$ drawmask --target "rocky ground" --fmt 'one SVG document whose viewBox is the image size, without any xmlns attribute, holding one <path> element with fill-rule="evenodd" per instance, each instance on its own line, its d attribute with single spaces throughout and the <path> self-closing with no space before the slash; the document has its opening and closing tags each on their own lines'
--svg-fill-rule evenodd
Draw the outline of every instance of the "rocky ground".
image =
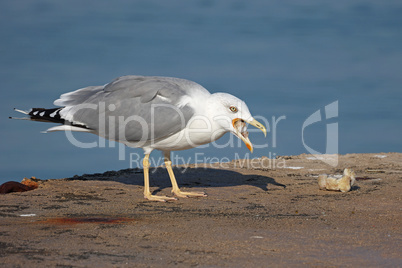
<svg viewBox="0 0 402 268">
<path fill-rule="evenodd" d="M 324 162 L 330 155 L 315 159 L 311 155 L 285 156 L 275 159 L 239 160 L 210 167 L 196 166 L 174 168 L 183 190 L 205 191 L 209 197 L 197 198 L 182 198 L 177 201 L 163 203 L 143 200 L 143 175 L 140 169 L 116 171 L 41 182 L 38 189 L 25 192 L 0 194 L 0 267 L 164 267 L 168 266 L 235 267 L 402 267 L 401 240 L 402 227 L 401 200 L 402 153 L 383 153 L 379 154 L 350 154 L 340 156 L 338 165 L 334 168 Z M 350 192 L 345 193 L 319 190 L 316 179 L 320 173 L 339 174 L 348 166 L 356 172 L 357 182 Z M 166 170 L 157 167 L 151 175 L 152 190 L 159 195 L 170 195 L 170 185 Z"/>
</svg>

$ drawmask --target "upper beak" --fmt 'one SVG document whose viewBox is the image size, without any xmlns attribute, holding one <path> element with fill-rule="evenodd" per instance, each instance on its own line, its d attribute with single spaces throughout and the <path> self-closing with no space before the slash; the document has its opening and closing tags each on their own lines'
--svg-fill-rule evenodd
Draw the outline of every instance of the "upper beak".
<svg viewBox="0 0 402 268">
<path fill-rule="evenodd" d="M 232 124 L 234 128 L 234 134 L 244 142 L 249 150 L 252 152 L 253 152 L 253 147 L 251 142 L 248 137 L 248 132 L 244 133 L 240 132 L 236 126 L 235 125 L 237 121 L 241 120 L 247 122 L 247 123 L 256 127 L 261 130 L 264 134 L 265 138 L 267 132 L 265 127 L 261 123 L 254 119 L 247 121 L 237 118 L 232 120 Z"/>
<path fill-rule="evenodd" d="M 261 130 L 264 134 L 265 138 L 267 134 L 267 132 L 265 126 L 256 120 L 254 119 L 250 121 L 246 121 L 247 123 L 256 127 Z"/>
</svg>

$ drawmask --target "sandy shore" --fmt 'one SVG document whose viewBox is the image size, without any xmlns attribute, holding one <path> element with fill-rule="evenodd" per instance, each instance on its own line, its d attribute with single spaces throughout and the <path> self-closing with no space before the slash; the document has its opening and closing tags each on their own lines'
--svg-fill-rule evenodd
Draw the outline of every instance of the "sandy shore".
<svg viewBox="0 0 402 268">
<path fill-rule="evenodd" d="M 334 168 L 308 155 L 281 157 L 275 165 L 268 159 L 237 161 L 225 164 L 225 168 L 191 166 L 182 173 L 183 168 L 175 168 L 179 183 L 184 190 L 206 191 L 208 198 L 189 198 L 167 203 L 151 202 L 143 199 L 143 170 L 134 169 L 79 176 L 72 178 L 43 181 L 38 189 L 26 192 L 0 195 L 0 267 L 164 267 L 168 266 L 239 267 L 402 267 L 401 235 L 402 231 L 401 195 L 402 153 L 382 153 L 377 154 L 351 154 L 340 156 L 338 166 Z M 352 168 L 358 177 L 357 184 L 347 193 L 318 190 L 317 175 L 324 173 L 330 174 L 341 173 L 346 166 Z M 151 176 L 152 190 L 159 195 L 170 195 L 169 179 L 164 169 L 158 168 Z"/>
</svg>

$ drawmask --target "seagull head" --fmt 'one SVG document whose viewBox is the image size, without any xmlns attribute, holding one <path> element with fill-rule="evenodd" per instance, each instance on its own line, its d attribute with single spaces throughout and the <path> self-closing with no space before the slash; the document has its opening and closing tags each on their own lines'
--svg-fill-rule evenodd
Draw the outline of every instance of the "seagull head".
<svg viewBox="0 0 402 268">
<path fill-rule="evenodd" d="M 254 126 L 262 131 L 266 137 L 266 129 L 263 124 L 254 119 L 249 110 L 245 102 L 234 96 L 226 93 L 216 93 L 212 94 L 213 98 L 213 120 L 219 124 L 221 128 L 227 131 L 232 133 L 244 142 L 249 150 L 252 152 L 253 150 L 253 145 L 248 137 L 247 124 Z"/>
</svg>

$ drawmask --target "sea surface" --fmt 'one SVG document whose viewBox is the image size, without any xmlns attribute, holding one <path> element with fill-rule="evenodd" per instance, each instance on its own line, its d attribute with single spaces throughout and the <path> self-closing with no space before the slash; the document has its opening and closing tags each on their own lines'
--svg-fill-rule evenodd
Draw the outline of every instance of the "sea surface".
<svg viewBox="0 0 402 268">
<path fill-rule="evenodd" d="M 234 159 L 307 153 L 363 153 L 402 152 L 402 1 L 351 0 L 329 1 L 227 1 L 223 0 L 173 1 L 147 1 L 107 0 L 89 1 L 20 0 L 0 2 L 0 75 L 1 87 L 0 110 L 0 182 L 34 176 L 43 179 L 70 177 L 77 174 L 101 172 L 139 166 L 142 155 L 142 149 L 129 149 L 100 139 L 95 135 L 80 133 L 73 136 L 83 143 L 96 142 L 100 145 L 93 148 L 80 148 L 71 144 L 65 133 L 42 134 L 51 124 L 8 119 L 9 116 L 20 116 L 13 108 L 28 110 L 33 107 L 53 108 L 53 101 L 63 93 L 87 86 L 106 84 L 116 77 L 129 74 L 171 76 L 189 79 L 199 83 L 212 92 L 228 92 L 244 100 L 253 114 L 269 127 L 267 138 L 250 127 L 250 139 L 256 146 L 253 155 L 231 135 L 227 134 L 214 145 L 174 153 L 174 164 L 203 162 L 230 161 Z M 160 153 L 153 152 L 154 165 L 160 164 Z"/>
</svg>

